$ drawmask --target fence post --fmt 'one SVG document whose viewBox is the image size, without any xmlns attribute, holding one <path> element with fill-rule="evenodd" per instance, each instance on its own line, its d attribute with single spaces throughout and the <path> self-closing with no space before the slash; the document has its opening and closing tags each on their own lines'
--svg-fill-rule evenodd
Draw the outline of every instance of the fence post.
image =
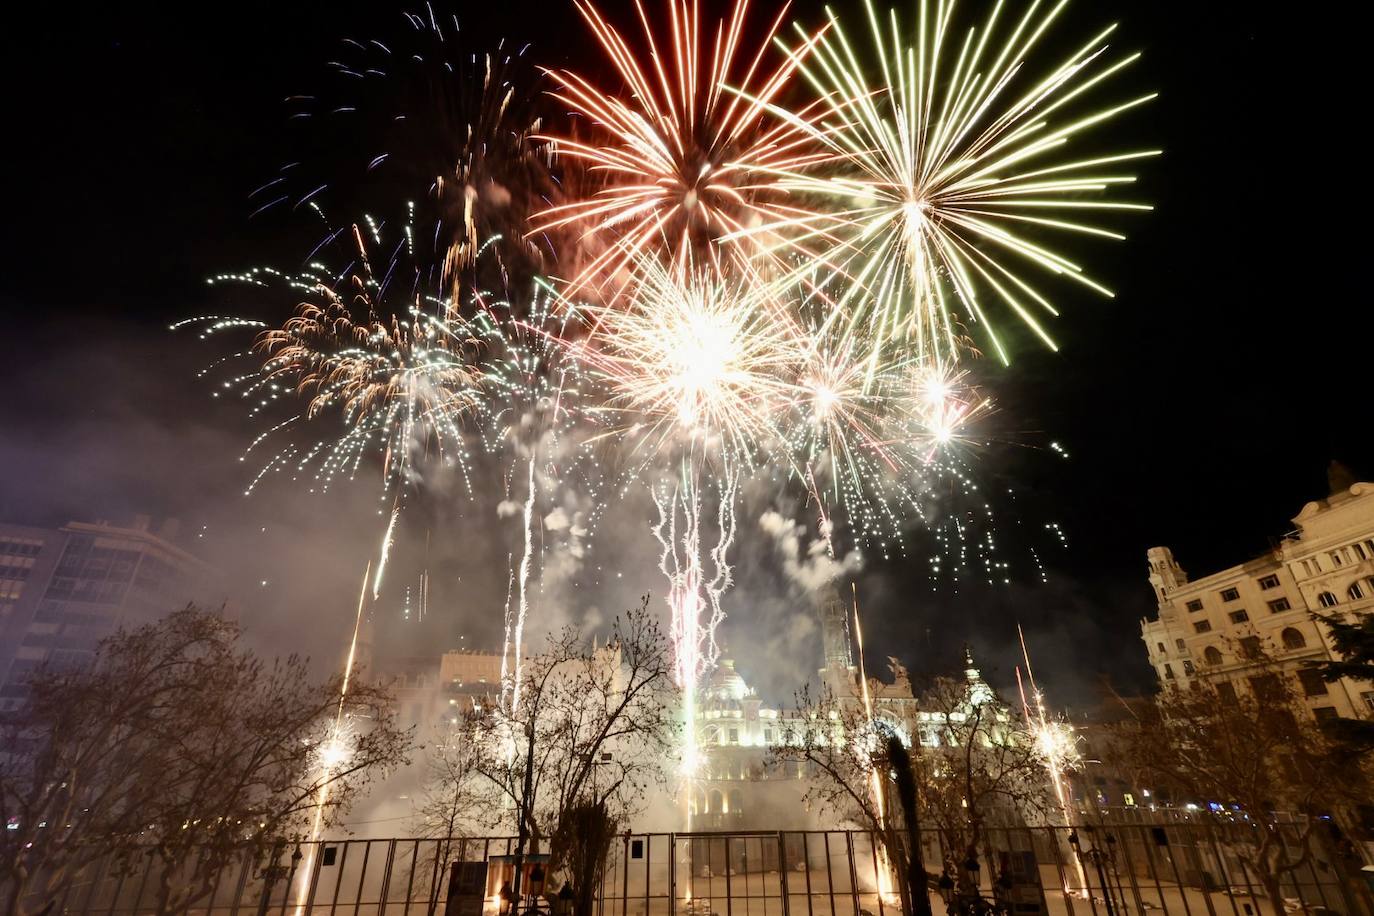
<svg viewBox="0 0 1374 916">
<path fill-rule="evenodd" d="M 777 834 L 779 884 L 782 903 L 782 916 L 790 916 L 790 910 L 785 839 L 784 833 L 780 830 Z"/>
<path fill-rule="evenodd" d="M 343 848 L 339 859 L 337 876 L 335 882 L 335 886 L 330 906 L 330 912 L 331 916 L 335 914 L 343 881 L 349 848 L 353 842 L 345 840 L 342 844 Z"/>
<path fill-rule="evenodd" d="M 732 916 L 732 904 L 733 898 L 731 876 L 731 858 L 730 851 L 731 838 L 727 835 L 724 839 L 724 864 L 726 884 L 726 916 Z"/>
<path fill-rule="evenodd" d="M 388 898 L 396 844 L 396 839 L 389 840 L 381 890 L 379 895 L 378 916 L 385 916 Z"/>
<path fill-rule="evenodd" d="M 622 892 L 622 916 L 626 916 L 628 904 L 628 883 L 630 832 L 627 829 L 624 839 L 624 846 L 621 864 Z"/>
<path fill-rule="evenodd" d="M 857 873 L 854 860 L 853 830 L 845 831 L 850 880 L 851 884 L 851 893 L 855 916 L 859 916 L 861 909 L 857 886 Z"/>
</svg>

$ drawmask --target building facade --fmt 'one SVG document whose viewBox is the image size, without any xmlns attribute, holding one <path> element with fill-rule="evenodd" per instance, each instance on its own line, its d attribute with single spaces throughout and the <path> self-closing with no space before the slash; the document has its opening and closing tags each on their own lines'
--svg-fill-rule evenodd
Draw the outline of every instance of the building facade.
<svg viewBox="0 0 1374 916">
<path fill-rule="evenodd" d="M 55 529 L 0 524 L 0 710 L 15 708 L 23 703 L 28 675 L 41 664 L 76 665 L 90 659 L 98 642 L 122 626 L 131 627 L 148 623 L 192 602 L 217 608 L 226 600 L 216 571 L 173 543 L 178 528 L 174 519 L 154 531 L 149 517 L 139 516 L 128 527 L 74 521 Z"/>
<path fill-rule="evenodd" d="M 693 830 L 807 829 L 819 825 L 819 812 L 809 811 L 805 801 L 812 775 L 803 764 L 770 767 L 769 752 L 817 726 L 803 710 L 766 703 L 738 670 L 732 657 L 719 658 L 699 690 L 692 729 L 695 735 L 700 763 L 686 787 L 685 810 Z M 867 676 L 854 661 L 850 611 L 833 588 L 822 593 L 815 609 L 821 624 L 822 663 L 818 677 L 823 690 L 841 704 L 862 705 L 909 744 L 927 747 L 938 745 L 945 727 L 940 711 L 923 709 L 903 666 L 891 659 L 887 679 Z M 475 705 L 498 702 L 502 687 L 502 654 L 462 649 L 449 651 L 438 657 L 385 659 L 375 674 L 396 692 L 403 723 L 417 726 L 421 734 L 454 724 Z M 969 703 L 984 704 L 996 698 L 966 653 L 963 692 Z M 619 669 L 619 656 L 609 646 L 594 650 L 610 667 Z M 1005 719 L 1005 708 L 998 704 L 998 719 Z"/>
<path fill-rule="evenodd" d="M 1328 497 L 1308 503 L 1292 521 L 1296 527 L 1263 556 L 1191 581 L 1166 546 L 1148 550 L 1149 578 L 1159 606 L 1155 618 L 1141 620 L 1141 636 L 1161 684 L 1184 687 L 1200 678 L 1243 684 L 1262 665 L 1269 671 L 1276 665 L 1296 682 L 1315 718 L 1366 718 L 1374 714 L 1374 684 L 1347 679 L 1328 684 L 1305 663 L 1336 657 L 1321 618 L 1352 620 L 1374 611 L 1374 484 L 1341 482 Z"/>
</svg>

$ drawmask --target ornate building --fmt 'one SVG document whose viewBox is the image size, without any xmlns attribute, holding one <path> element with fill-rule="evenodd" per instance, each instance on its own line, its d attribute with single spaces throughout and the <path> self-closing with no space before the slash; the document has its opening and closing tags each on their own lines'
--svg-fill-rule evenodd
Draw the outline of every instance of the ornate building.
<svg viewBox="0 0 1374 916">
<path fill-rule="evenodd" d="M 804 799 L 811 785 L 804 767 L 793 764 L 785 768 L 767 767 L 769 751 L 812 725 L 797 708 L 768 704 L 745 680 L 732 657 L 722 657 L 711 671 L 696 704 L 695 730 L 702 763 L 691 783 L 686 805 L 693 830 L 801 829 L 819 826 L 818 817 L 808 810 Z M 890 657 L 887 681 L 873 676 L 862 680 L 853 645 L 850 622 L 852 610 L 833 587 L 820 594 L 816 610 L 821 623 L 822 665 L 818 671 L 822 691 L 844 703 L 871 703 L 873 714 L 910 743 L 933 747 L 939 740 L 938 712 L 922 711 L 905 668 Z M 445 652 L 442 657 L 385 659 L 377 674 L 395 689 L 405 722 L 419 726 L 422 733 L 451 721 L 475 703 L 494 702 L 501 689 L 502 655 L 464 649 Z M 966 653 L 964 695 L 977 704 L 993 699 L 993 693 Z M 607 664 L 617 664 L 615 656 L 607 655 Z"/>
<path fill-rule="evenodd" d="M 1305 663 L 1334 657 L 1327 630 L 1319 618 L 1352 619 L 1374 611 L 1374 484 L 1353 482 L 1339 466 L 1333 466 L 1330 495 L 1305 505 L 1293 520 L 1295 528 L 1262 556 L 1191 581 L 1166 546 L 1148 550 L 1149 576 L 1159 606 L 1156 618 L 1141 620 L 1141 636 L 1161 684 L 1185 686 L 1198 678 L 1221 679 L 1243 686 L 1261 664 L 1271 669 L 1274 663 L 1296 680 L 1315 717 L 1367 717 L 1374 713 L 1374 684 L 1346 679 L 1329 684 Z"/>
<path fill-rule="evenodd" d="M 768 751 L 809 726 L 798 710 L 766 705 L 747 684 L 730 657 L 719 660 L 698 704 L 697 731 L 704 763 L 694 783 L 694 796 L 689 806 L 694 829 L 792 829 L 819 826 L 803 801 L 810 784 L 803 765 L 771 769 L 766 766 Z M 823 691 L 843 703 L 870 703 L 874 714 L 910 744 L 935 746 L 942 731 L 937 711 L 923 711 L 904 667 L 894 658 L 889 658 L 889 680 L 864 676 L 855 660 L 850 624 L 851 611 L 833 587 L 822 592 L 817 608 L 822 630 L 822 667 L 818 670 Z M 966 651 L 964 677 L 967 700 L 982 704 L 995 697 Z"/>
</svg>

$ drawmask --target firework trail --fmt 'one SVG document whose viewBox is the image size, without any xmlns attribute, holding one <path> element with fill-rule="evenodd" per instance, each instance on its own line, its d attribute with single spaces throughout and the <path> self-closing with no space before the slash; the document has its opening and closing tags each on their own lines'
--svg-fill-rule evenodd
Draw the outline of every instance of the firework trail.
<svg viewBox="0 0 1374 916">
<path fill-rule="evenodd" d="M 695 776 L 701 762 L 696 729 L 696 702 L 702 678 L 720 658 L 715 632 L 725 617 L 720 600 L 732 583 L 728 554 L 735 535 L 735 506 L 738 475 L 727 471 L 722 476 L 716 496 L 715 545 L 706 550 L 702 523 L 705 510 L 701 482 L 696 478 L 697 468 L 684 459 L 681 481 L 653 493 L 659 520 L 653 531 L 661 549 L 660 569 L 669 582 L 667 601 L 671 614 L 670 634 L 674 653 L 674 678 L 683 695 L 685 736 L 681 772 L 689 780 Z"/>
<path fill-rule="evenodd" d="M 642 0 L 634 4 L 643 33 L 641 45 L 634 45 L 587 0 L 576 4 L 623 85 L 608 86 L 568 70 L 553 70 L 554 98 L 593 127 L 590 139 L 564 135 L 549 136 L 559 157 L 602 179 L 600 190 L 547 208 L 533 216 L 534 232 L 570 227 L 578 233 L 577 245 L 595 238 L 603 250 L 578 272 L 570 288 L 614 292 L 640 256 L 659 254 L 724 270 L 718 239 L 767 223 L 803 218 L 775 187 L 774 172 L 800 173 L 831 157 L 796 122 L 805 120 L 805 110 L 780 119 L 769 109 L 789 85 L 805 48 L 772 66 L 764 60 L 788 9 L 784 3 L 753 51 L 744 47 L 749 0 L 735 0 L 726 19 L 704 24 L 697 0 L 667 0 L 667 36 L 656 31 Z M 747 88 L 750 97 L 723 92 L 726 84 Z"/>
<path fill-rule="evenodd" d="M 1138 59 L 1139 53 L 1109 60 L 1106 29 L 1057 64 L 1040 65 L 1041 41 L 1067 4 L 1029 3 L 1022 17 L 1003 22 L 1004 4 L 997 4 L 980 25 L 961 30 L 955 24 L 957 0 L 924 0 L 913 33 L 892 10 L 885 16 L 868 0 L 869 54 L 860 53 L 832 11 L 828 30 L 816 40 L 802 32 L 787 55 L 818 98 L 821 114 L 801 117 L 742 87 L 731 91 L 766 107 L 844 161 L 823 176 L 801 170 L 778 169 L 778 186 L 817 202 L 811 213 L 764 223 L 724 237 L 773 236 L 766 249 L 800 245 L 805 257 L 787 283 L 821 263 L 844 281 L 833 317 L 883 343 L 896 343 L 947 364 L 970 346 L 962 324 L 975 322 L 1003 362 L 1010 357 L 979 293 L 989 293 L 1053 348 L 1039 316 L 1059 314 L 1049 299 L 1026 278 L 1027 265 L 1112 296 L 1073 262 L 1034 236 L 1040 234 L 1125 238 L 1109 228 L 1075 218 L 1151 207 L 1101 196 L 1135 180 L 1118 166 L 1158 154 L 1158 150 L 1075 156 L 1070 146 L 1093 129 L 1156 97 L 1153 93 L 1103 108 L 1080 108 L 1090 92 Z"/>
<path fill-rule="evenodd" d="M 347 759 L 349 739 L 344 710 L 355 664 L 360 633 L 363 627 L 370 571 L 370 564 L 364 571 L 350 644 L 345 663 L 336 712 L 328 740 L 320 750 L 321 784 L 316 795 L 307 855 L 301 874 L 301 881 L 297 891 L 296 914 L 301 916 L 310 888 L 310 881 L 322 825 L 325 806 L 328 802 L 330 777 L 334 770 Z"/>
<path fill-rule="evenodd" d="M 1053 791 L 1066 826 L 1072 823 L 1064 776 L 1080 767 L 1082 762 L 1070 726 L 1062 722 L 1051 720 L 1046 713 L 1043 694 L 1036 685 L 1023 632 L 1018 623 L 1018 635 L 1021 645 L 1026 674 L 1031 690 L 1028 698 L 1019 667 L 1016 672 L 1018 688 L 1024 711 L 1036 748 L 1041 755 L 1049 772 Z M 1081 888 L 1088 888 L 1086 873 L 1080 857 L 1075 856 Z"/>
<path fill-rule="evenodd" d="M 509 700 L 512 711 L 518 710 L 521 690 L 524 630 L 528 614 L 529 604 L 528 595 L 530 572 L 534 549 L 533 540 L 533 509 L 536 495 L 535 484 L 535 456 L 532 452 L 528 465 L 527 496 L 523 507 L 524 551 L 520 564 L 518 609 L 515 618 L 511 644 L 503 650 L 503 658 L 508 651 L 514 659 L 514 669 Z"/>
<path fill-rule="evenodd" d="M 541 524 L 540 504 L 557 503 L 559 494 L 583 494 L 597 505 L 606 480 L 599 470 L 591 442 L 602 429 L 594 414 L 603 394 L 576 358 L 576 349 L 568 344 L 584 320 L 576 308 L 565 308 L 546 281 L 536 278 L 522 289 L 508 285 L 496 291 L 475 289 L 467 305 L 473 316 L 469 323 L 482 354 L 482 386 L 485 393 L 482 421 L 475 426 L 484 470 L 509 482 L 500 513 L 520 516 L 522 525 L 519 559 L 512 555 L 503 652 L 503 699 L 511 710 L 519 705 L 526 627 L 537 591 L 542 589 L 536 527 Z M 516 480 L 523 482 L 523 495 L 514 484 Z"/>
<path fill-rule="evenodd" d="M 864 658 L 863 640 L 856 589 L 854 590 L 853 614 L 861 691 L 867 722 L 867 735 L 858 740 L 865 740 L 870 744 L 868 748 L 870 764 L 876 749 L 874 745 L 885 737 L 877 726 Z M 897 896 L 894 892 L 892 882 L 893 869 L 886 848 L 881 844 L 875 844 L 879 861 L 876 866 L 879 894 L 890 903 Z M 876 766 L 869 766 L 870 793 L 874 803 L 880 829 L 886 830 L 886 818 L 884 792 L 881 783 L 881 776 Z"/>
</svg>

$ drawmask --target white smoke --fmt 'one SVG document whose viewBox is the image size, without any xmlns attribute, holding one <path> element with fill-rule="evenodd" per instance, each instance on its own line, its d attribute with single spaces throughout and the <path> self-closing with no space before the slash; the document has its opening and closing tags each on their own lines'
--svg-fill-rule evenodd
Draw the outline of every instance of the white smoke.
<svg viewBox="0 0 1374 916">
<path fill-rule="evenodd" d="M 807 533 L 806 527 L 772 510 L 767 510 L 759 518 L 760 529 L 773 537 L 783 564 L 783 570 L 787 579 L 809 594 L 814 594 L 827 584 L 862 567 L 862 556 L 855 549 L 837 559 L 830 554 L 828 543 L 824 538 L 812 539 L 803 552 L 802 539 Z"/>
</svg>

